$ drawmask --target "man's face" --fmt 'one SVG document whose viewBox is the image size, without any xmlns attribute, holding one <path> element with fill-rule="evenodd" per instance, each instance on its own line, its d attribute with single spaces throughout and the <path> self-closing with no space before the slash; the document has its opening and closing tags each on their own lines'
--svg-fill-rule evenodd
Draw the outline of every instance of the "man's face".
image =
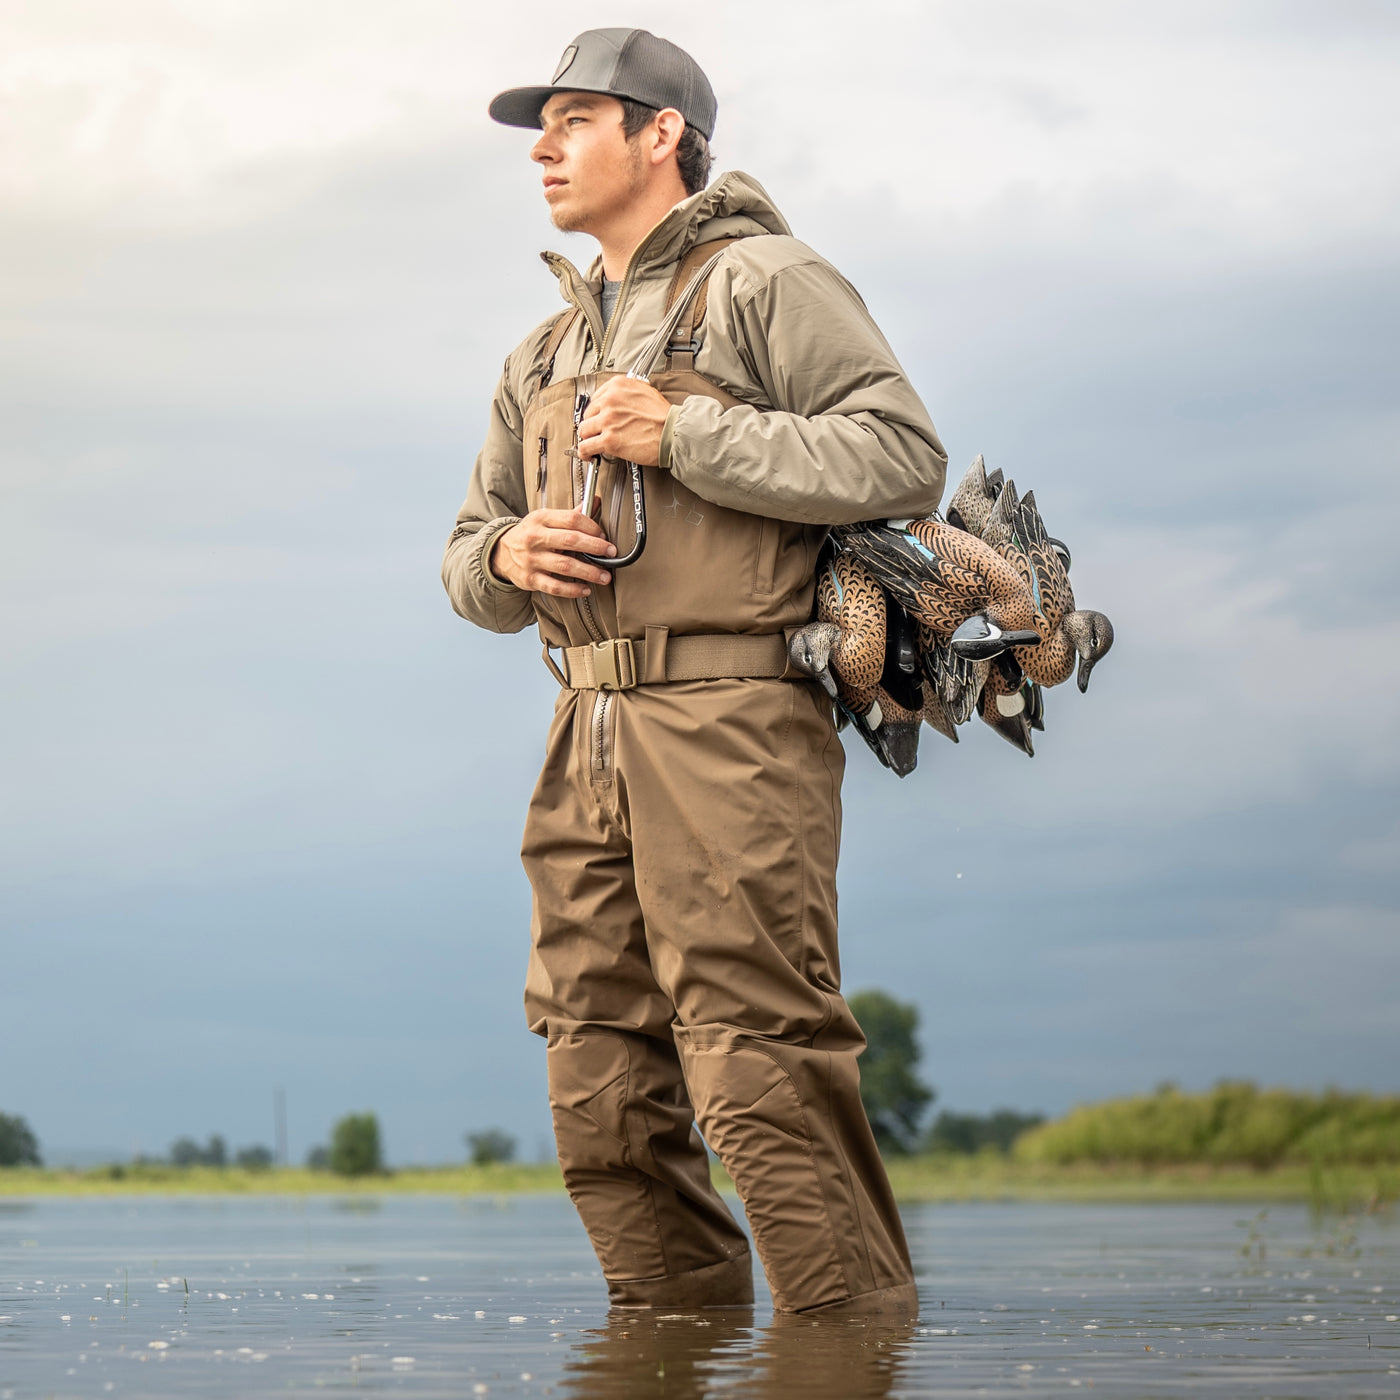
<svg viewBox="0 0 1400 1400">
<path fill-rule="evenodd" d="M 531 151 L 531 158 L 542 166 L 544 191 L 555 227 L 565 231 L 590 232 L 607 223 L 610 217 L 631 203 L 645 186 L 641 147 L 623 136 L 621 101 L 610 96 L 564 92 L 550 98 L 541 114 L 542 133 Z"/>
</svg>

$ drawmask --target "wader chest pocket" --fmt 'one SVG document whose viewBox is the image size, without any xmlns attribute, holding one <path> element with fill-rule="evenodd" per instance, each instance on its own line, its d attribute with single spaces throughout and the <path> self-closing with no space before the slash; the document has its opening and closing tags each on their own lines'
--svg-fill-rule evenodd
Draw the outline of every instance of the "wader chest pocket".
<svg viewBox="0 0 1400 1400">
<path fill-rule="evenodd" d="M 523 432 L 524 442 L 536 444 L 537 456 L 532 470 L 527 471 L 526 492 L 529 509 L 587 509 L 581 501 L 588 464 L 578 455 L 576 415 L 581 394 L 591 394 L 606 377 L 589 375 L 556 381 L 539 392 L 527 409 Z M 620 556 L 627 556 L 634 548 L 637 532 L 630 470 L 625 463 L 606 458 L 599 465 L 595 497 L 602 507 L 595 515 Z"/>
</svg>

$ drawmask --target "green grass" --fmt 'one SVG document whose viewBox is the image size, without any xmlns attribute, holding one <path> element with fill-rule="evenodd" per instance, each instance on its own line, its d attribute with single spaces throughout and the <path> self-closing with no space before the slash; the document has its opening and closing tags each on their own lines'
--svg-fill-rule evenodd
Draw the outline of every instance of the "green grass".
<svg viewBox="0 0 1400 1400">
<path fill-rule="evenodd" d="M 294 1167 L 251 1170 L 235 1167 L 175 1167 L 158 1163 L 94 1168 L 82 1171 L 35 1168 L 0 1168 L 0 1199 L 52 1195 L 212 1194 L 236 1195 L 436 1193 L 449 1194 L 549 1193 L 562 1190 L 562 1181 L 556 1164 L 542 1164 L 406 1168 L 386 1173 L 352 1177 Z"/>
<path fill-rule="evenodd" d="M 1400 1167 L 1400 1098 L 1332 1090 L 1320 1095 L 1282 1089 L 1261 1089 L 1251 1083 L 1223 1081 L 1207 1092 L 1185 1093 L 1167 1084 L 1154 1093 L 1079 1106 L 1062 1118 L 1025 1132 L 1015 1143 L 1015 1156 L 1022 1162 L 1065 1166 L 1081 1162 L 1132 1163 L 1157 1167 L 1204 1163 L 1262 1168 L 1297 1167 Z"/>
<path fill-rule="evenodd" d="M 1305 1203 L 1317 1209 L 1381 1209 L 1400 1199 L 1400 1167 L 1285 1165 L 1263 1171 L 1240 1165 L 1191 1164 L 1149 1167 L 1132 1164 L 1026 1162 L 989 1152 L 972 1156 L 906 1157 L 886 1162 L 896 1196 L 903 1201 L 1046 1200 L 1096 1202 L 1238 1201 Z"/>
<path fill-rule="evenodd" d="M 896 1195 L 903 1201 L 951 1201 L 1044 1200 L 1092 1202 L 1167 1202 L 1178 1201 L 1301 1202 L 1319 1209 L 1378 1209 L 1400 1199 L 1400 1167 L 1286 1165 L 1263 1171 L 1243 1166 L 1188 1165 L 1168 1167 L 1024 1162 L 989 1152 L 974 1156 L 893 1157 L 887 1164 Z M 110 1167 L 79 1172 L 24 1168 L 0 1169 L 0 1198 L 68 1195 L 193 1194 L 220 1195 L 253 1194 L 369 1196 L 397 1193 L 476 1195 L 561 1192 L 562 1183 L 557 1166 L 549 1164 L 406 1168 L 381 1175 L 350 1178 L 296 1168 L 251 1171 L 235 1168 L 127 1166 L 117 1178 Z M 716 1183 L 727 1188 L 728 1178 L 717 1170 Z"/>
</svg>

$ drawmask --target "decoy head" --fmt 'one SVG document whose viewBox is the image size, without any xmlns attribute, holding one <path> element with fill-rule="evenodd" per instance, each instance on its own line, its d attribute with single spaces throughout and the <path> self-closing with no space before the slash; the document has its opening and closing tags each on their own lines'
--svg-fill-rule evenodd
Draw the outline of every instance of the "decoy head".
<svg viewBox="0 0 1400 1400">
<path fill-rule="evenodd" d="M 1033 630 L 1002 630 L 985 611 L 967 618 L 952 634 L 949 644 L 954 653 L 966 659 L 976 661 L 993 659 L 1013 647 L 1038 645 L 1041 640 L 1040 634 Z"/>
<path fill-rule="evenodd" d="M 837 696 L 836 682 L 829 669 L 831 653 L 841 640 L 841 630 L 834 622 L 816 621 L 796 631 L 789 642 L 789 659 L 796 669 L 818 680 L 833 699 Z"/>
<path fill-rule="evenodd" d="M 1092 610 L 1077 610 L 1066 615 L 1061 622 L 1061 626 L 1080 657 L 1076 683 L 1082 694 L 1086 691 L 1093 666 L 1110 650 L 1114 640 L 1113 626 L 1106 615 Z"/>
</svg>

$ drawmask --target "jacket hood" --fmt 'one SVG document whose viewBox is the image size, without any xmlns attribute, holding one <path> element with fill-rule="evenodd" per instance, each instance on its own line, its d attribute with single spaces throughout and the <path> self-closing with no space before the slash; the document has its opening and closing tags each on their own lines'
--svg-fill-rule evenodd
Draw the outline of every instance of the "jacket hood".
<svg viewBox="0 0 1400 1400">
<path fill-rule="evenodd" d="M 791 229 L 759 181 L 742 171 L 730 171 L 720 176 L 712 185 L 675 205 L 645 237 L 633 257 L 637 270 L 676 262 L 690 246 L 722 238 L 768 234 L 791 235 Z M 560 255 L 544 251 L 540 257 L 564 280 L 563 268 L 569 264 Z M 585 280 L 596 287 L 601 281 L 601 254 L 589 265 Z"/>
<path fill-rule="evenodd" d="M 711 186 L 676 205 L 649 234 L 638 251 L 638 266 L 673 262 L 691 246 L 723 237 L 739 237 L 761 234 L 790 235 L 791 229 L 759 182 L 744 172 L 732 171 L 724 174 Z"/>
</svg>

